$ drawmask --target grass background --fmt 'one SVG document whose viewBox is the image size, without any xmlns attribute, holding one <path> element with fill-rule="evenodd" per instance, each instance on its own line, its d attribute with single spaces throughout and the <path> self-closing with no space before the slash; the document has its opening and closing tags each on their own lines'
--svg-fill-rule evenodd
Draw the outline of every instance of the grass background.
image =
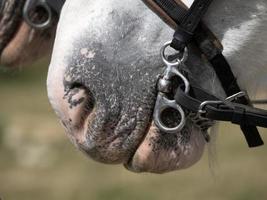
<svg viewBox="0 0 267 200">
<path fill-rule="evenodd" d="M 163 175 L 141 174 L 135 174 L 127 171 L 121 166 L 110 166 L 97 163 L 88 159 L 69 142 L 63 131 L 48 102 L 46 94 L 46 85 L 47 63 L 42 62 L 34 66 L 14 71 L 1 70 L 0 75 L 0 197 L 4 200 L 83 200 L 163 200 L 172 200 L 176 199 L 187 200 L 267 200 L 267 146 L 254 149 L 247 148 L 245 141 L 237 126 L 225 124 L 220 124 L 216 143 L 217 151 L 215 156 L 206 151 L 202 160 L 192 168 Z M 267 142 L 267 131 L 262 129 L 262 136 Z"/>
</svg>

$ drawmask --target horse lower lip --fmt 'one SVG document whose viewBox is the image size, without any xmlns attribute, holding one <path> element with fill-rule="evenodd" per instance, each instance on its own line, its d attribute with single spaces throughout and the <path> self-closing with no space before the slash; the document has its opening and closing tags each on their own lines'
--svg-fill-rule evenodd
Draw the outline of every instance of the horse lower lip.
<svg viewBox="0 0 267 200">
<path fill-rule="evenodd" d="M 88 155 L 95 160 L 102 163 L 111 164 L 123 164 L 128 162 L 137 150 L 140 144 L 147 133 L 147 129 L 143 129 L 140 127 L 136 127 L 136 122 L 133 122 L 133 124 L 127 124 L 128 126 L 127 128 L 125 124 L 124 125 L 115 127 L 105 127 L 105 125 L 97 127 L 97 125 L 92 123 L 96 118 L 95 110 L 89 114 L 83 122 L 83 127 L 74 131 L 75 132 L 70 133 L 76 143 L 80 149 Z M 107 132 L 110 130 L 112 132 Z M 127 137 L 124 136 L 127 135 Z"/>
<path fill-rule="evenodd" d="M 134 172 L 139 172 L 164 173 L 176 170 L 188 168 L 197 162 L 201 157 L 204 151 L 205 141 L 202 134 L 200 133 L 198 128 L 190 129 L 190 133 L 186 130 L 179 132 L 176 134 L 161 134 L 156 126 L 152 124 L 145 137 L 139 145 L 134 154 L 124 165 L 127 169 Z M 190 138 L 186 135 L 190 134 Z M 185 126 L 189 128 L 189 125 Z"/>
</svg>

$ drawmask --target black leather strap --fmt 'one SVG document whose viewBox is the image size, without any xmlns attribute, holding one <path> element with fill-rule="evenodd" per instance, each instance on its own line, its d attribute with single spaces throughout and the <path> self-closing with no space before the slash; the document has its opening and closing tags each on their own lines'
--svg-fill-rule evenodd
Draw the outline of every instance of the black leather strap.
<svg viewBox="0 0 267 200">
<path fill-rule="evenodd" d="M 215 71 L 217 76 L 218 77 L 227 96 L 230 96 L 241 91 L 234 75 L 229 64 L 225 58 L 222 54 L 217 54 L 216 56 L 209 60 Z M 246 119 L 247 123 L 238 123 L 250 147 L 254 147 L 258 146 L 263 145 L 263 142 L 261 138 L 260 134 L 255 125 L 251 124 Z M 237 100 L 237 103 L 245 105 L 248 105 L 251 109 L 255 109 L 252 105 L 249 98 L 245 96 L 243 96 Z"/>
<path fill-rule="evenodd" d="M 208 92 L 200 88 L 191 86 L 189 95 L 184 92 L 182 87 L 179 87 L 175 96 L 175 99 L 178 104 L 191 111 L 195 113 L 199 113 L 200 106 L 203 102 L 208 101 L 221 101 L 221 103 L 215 103 L 207 104 L 203 109 L 206 113 L 201 113 L 202 117 L 207 118 L 212 120 L 223 121 L 228 121 L 240 125 L 249 146 L 250 147 L 255 147 L 264 144 L 260 136 L 254 133 L 256 132 L 247 131 L 249 128 L 258 126 L 267 128 L 267 111 L 260 109 L 255 108 L 238 103 L 229 102 L 218 98 L 212 95 Z"/>
<path fill-rule="evenodd" d="M 259 126 L 262 127 L 267 128 L 267 113 L 265 110 L 254 108 L 240 104 L 234 103 L 229 104 L 231 105 L 221 105 L 217 107 L 209 106 L 205 109 L 207 113 L 205 115 L 207 118 L 219 121 L 231 121 L 232 123 L 241 125 L 244 124 L 255 126 Z"/>
<path fill-rule="evenodd" d="M 215 57 L 209 60 L 212 65 L 214 70 L 215 70 L 216 74 L 220 81 L 224 89 L 227 96 L 230 96 L 241 91 L 237 83 L 237 81 L 233 73 L 229 64 L 225 58 L 222 54 L 217 54 Z M 249 104 L 250 103 L 245 100 L 243 100 L 245 104 Z"/>
<path fill-rule="evenodd" d="M 203 17 L 204 16 L 213 0 L 195 0 L 189 10 L 187 11 L 180 24 L 181 27 L 192 34 L 194 33 L 196 29 Z"/>
<path fill-rule="evenodd" d="M 174 35 L 173 40 L 171 46 L 177 50 L 182 51 L 185 47 L 192 39 L 195 32 L 202 18 L 208 9 L 212 1 L 213 0 L 195 0 L 190 8 L 184 15 L 180 21 L 180 24 L 178 25 Z"/>
<path fill-rule="evenodd" d="M 176 30 L 174 34 L 173 40 L 171 46 L 177 50 L 181 51 L 192 39 L 195 31 L 197 28 L 203 16 L 206 12 L 212 0 L 195 0 L 194 2 L 188 11 L 186 9 L 179 5 L 173 0 L 155 0 L 153 1 L 164 10 L 177 24 L 178 25 Z"/>
<path fill-rule="evenodd" d="M 62 8 L 66 0 L 46 0 L 47 3 L 53 10 L 55 12 L 59 15 L 60 15 Z"/>
<path fill-rule="evenodd" d="M 177 22 L 180 23 L 184 17 L 186 15 L 187 11 L 186 9 L 179 5 L 173 0 L 154 0 L 155 3 L 162 9 L 177 23 Z"/>
<path fill-rule="evenodd" d="M 208 60 L 210 60 L 222 52 L 222 46 L 214 42 L 215 38 L 201 21 L 199 25 L 195 31 L 193 36 L 195 41 L 197 45 L 205 56 L 206 56 Z M 189 41 L 193 38 L 191 38 L 191 34 L 187 35 L 185 34 L 182 36 L 179 33 L 180 28 L 178 26 L 182 21 L 187 14 L 187 9 L 178 4 L 173 0 L 153 0 L 172 20 L 176 22 L 177 26 L 175 35 L 174 37 L 188 37 L 183 39 Z M 174 48 L 179 44 L 175 45 L 176 39 L 171 42 L 174 44 Z"/>
</svg>

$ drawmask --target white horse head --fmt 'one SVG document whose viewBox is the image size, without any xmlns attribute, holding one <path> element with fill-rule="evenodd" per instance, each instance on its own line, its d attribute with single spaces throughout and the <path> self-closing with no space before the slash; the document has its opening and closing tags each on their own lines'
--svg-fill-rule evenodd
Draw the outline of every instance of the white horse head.
<svg viewBox="0 0 267 200">
<path fill-rule="evenodd" d="M 116 164 L 121 163 L 131 170 L 139 172 L 145 171 L 160 173 L 189 167 L 200 159 L 204 149 L 205 143 L 202 133 L 198 126 L 188 119 L 184 130 L 173 135 L 160 132 L 154 124 L 152 118 L 153 109 L 157 92 L 156 87 L 157 78 L 162 73 L 163 65 L 159 55 L 159 49 L 164 43 L 172 38 L 173 30 L 167 25 L 140 1 L 126 0 L 105 0 L 101 1 L 85 0 L 67 0 L 62 13 L 59 25 L 47 82 L 49 98 L 52 105 L 65 127 L 69 137 L 78 148 L 97 161 Z M 204 20 L 225 46 L 225 53 L 241 86 L 245 89 L 251 84 L 256 84 L 255 76 L 260 78 L 266 66 L 267 57 L 265 49 L 267 38 L 266 15 L 267 3 L 263 0 L 252 1 L 246 0 L 221 1 L 217 0 L 212 5 Z M 188 71 L 198 84 L 219 96 L 225 96 L 213 71 L 208 64 L 200 59 L 199 52 L 192 48 L 187 63 Z M 165 115 L 172 124 L 178 117 L 170 112 Z M 193 1 L 184 1 L 189 6 Z"/>
</svg>

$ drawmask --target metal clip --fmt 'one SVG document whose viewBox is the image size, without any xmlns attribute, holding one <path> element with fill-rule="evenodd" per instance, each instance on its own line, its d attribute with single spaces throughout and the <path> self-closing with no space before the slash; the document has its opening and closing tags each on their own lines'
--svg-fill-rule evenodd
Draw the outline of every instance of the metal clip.
<svg viewBox="0 0 267 200">
<path fill-rule="evenodd" d="M 23 9 L 23 14 L 24 20 L 25 20 L 27 24 L 36 29 L 43 29 L 47 28 L 51 25 L 52 21 L 53 12 L 52 11 L 50 7 L 47 3 L 46 0 L 38 0 L 33 2 L 33 0 L 26 0 L 25 5 Z M 32 20 L 30 15 L 31 11 L 32 11 L 39 7 L 42 8 L 46 13 L 47 17 L 44 21 L 39 23 Z"/>
<path fill-rule="evenodd" d="M 188 57 L 188 50 L 186 47 L 183 53 L 183 55 L 181 59 L 176 59 L 176 60 L 172 62 L 167 59 L 165 54 L 166 48 L 170 46 L 171 42 L 170 40 L 169 42 L 165 43 L 160 52 L 161 52 L 161 57 L 166 66 L 166 68 L 161 78 L 159 79 L 158 84 L 158 94 L 155 106 L 154 113 L 153 118 L 154 116 L 154 121 L 158 128 L 162 131 L 168 133 L 176 133 L 180 131 L 184 126 L 186 122 L 185 114 L 181 106 L 180 106 L 173 100 L 168 99 L 167 94 L 169 93 L 170 81 L 172 77 L 177 76 L 183 80 L 185 87 L 185 92 L 188 93 L 190 88 L 190 86 L 189 82 L 185 76 L 179 72 L 178 67 L 186 61 Z M 161 117 L 162 112 L 168 108 L 172 108 L 177 111 L 178 111 L 181 117 L 180 123 L 175 127 L 168 127 L 162 122 Z"/>
</svg>

